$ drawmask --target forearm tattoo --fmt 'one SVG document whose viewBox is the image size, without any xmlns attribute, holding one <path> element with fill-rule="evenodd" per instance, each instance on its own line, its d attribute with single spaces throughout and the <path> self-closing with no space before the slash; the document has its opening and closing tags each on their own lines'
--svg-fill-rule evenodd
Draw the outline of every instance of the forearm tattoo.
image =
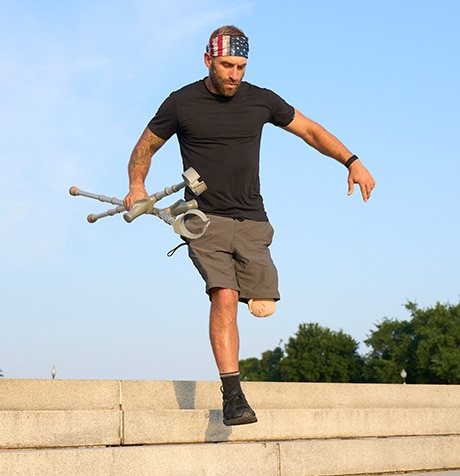
<svg viewBox="0 0 460 476">
<path fill-rule="evenodd" d="M 149 167 L 151 158 L 161 147 L 165 142 L 165 141 L 157 136 L 150 132 L 144 132 L 135 147 L 133 151 L 128 165 L 128 169 L 130 173 L 134 171 L 134 169 L 138 168 L 144 169 Z"/>
</svg>

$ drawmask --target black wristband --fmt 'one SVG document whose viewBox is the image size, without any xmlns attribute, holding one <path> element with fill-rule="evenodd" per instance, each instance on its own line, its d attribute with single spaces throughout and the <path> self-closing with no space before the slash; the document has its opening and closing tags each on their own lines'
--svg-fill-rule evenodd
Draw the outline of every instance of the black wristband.
<svg viewBox="0 0 460 476">
<path fill-rule="evenodd" d="M 356 155 L 351 156 L 347 161 L 346 161 L 344 165 L 345 165 L 345 167 L 349 168 L 350 165 L 355 161 L 359 159 Z"/>
</svg>

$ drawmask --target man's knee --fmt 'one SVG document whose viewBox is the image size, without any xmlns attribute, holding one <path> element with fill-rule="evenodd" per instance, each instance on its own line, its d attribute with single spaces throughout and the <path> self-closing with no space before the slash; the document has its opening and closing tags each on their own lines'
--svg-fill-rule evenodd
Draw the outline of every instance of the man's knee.
<svg viewBox="0 0 460 476">
<path fill-rule="evenodd" d="M 214 287 L 209 289 L 208 293 L 211 301 L 226 300 L 238 302 L 239 293 L 235 289 Z"/>
<path fill-rule="evenodd" d="M 248 302 L 248 307 L 250 312 L 256 317 L 267 317 L 271 315 L 275 312 L 276 308 L 276 302 L 272 299 L 250 299 Z"/>
</svg>

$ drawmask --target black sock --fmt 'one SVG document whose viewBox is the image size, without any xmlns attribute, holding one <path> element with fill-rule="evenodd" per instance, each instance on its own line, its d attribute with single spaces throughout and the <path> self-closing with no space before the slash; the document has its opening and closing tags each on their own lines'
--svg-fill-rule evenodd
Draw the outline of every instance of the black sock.
<svg viewBox="0 0 460 476">
<path fill-rule="evenodd" d="M 224 396 L 227 396 L 234 392 L 241 392 L 240 379 L 240 375 L 239 371 L 234 372 L 221 374 L 220 376 L 223 388 L 223 392 Z"/>
</svg>

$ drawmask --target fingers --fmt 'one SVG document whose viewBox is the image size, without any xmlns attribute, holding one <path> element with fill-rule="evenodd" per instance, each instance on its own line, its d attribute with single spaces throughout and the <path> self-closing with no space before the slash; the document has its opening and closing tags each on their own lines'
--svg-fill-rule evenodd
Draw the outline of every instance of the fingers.
<svg viewBox="0 0 460 476">
<path fill-rule="evenodd" d="M 360 188 L 362 197 L 365 202 L 368 201 L 375 186 L 375 182 L 372 176 L 365 168 L 361 166 L 350 171 L 348 178 L 348 195 L 352 194 L 354 190 L 354 184 L 358 184 Z"/>
<path fill-rule="evenodd" d="M 127 194 L 123 201 L 125 209 L 128 211 L 131 209 L 132 204 L 134 201 L 132 197 L 132 193 L 131 192 Z"/>
<path fill-rule="evenodd" d="M 123 201 L 125 209 L 128 211 L 130 210 L 132 206 L 135 201 L 141 198 L 144 198 L 148 196 L 147 192 L 145 190 L 134 190 L 129 192 L 126 196 Z"/>
<path fill-rule="evenodd" d="M 371 191 L 368 187 L 364 186 L 360 186 L 362 197 L 364 202 L 367 202 L 370 197 Z"/>
<path fill-rule="evenodd" d="M 363 183 L 359 183 L 363 200 L 367 202 L 371 195 L 372 190 L 375 186 L 375 182 L 372 178 L 370 181 Z"/>
<path fill-rule="evenodd" d="M 352 195 L 352 194 L 354 191 L 354 183 L 349 174 L 348 181 L 348 196 Z"/>
</svg>

